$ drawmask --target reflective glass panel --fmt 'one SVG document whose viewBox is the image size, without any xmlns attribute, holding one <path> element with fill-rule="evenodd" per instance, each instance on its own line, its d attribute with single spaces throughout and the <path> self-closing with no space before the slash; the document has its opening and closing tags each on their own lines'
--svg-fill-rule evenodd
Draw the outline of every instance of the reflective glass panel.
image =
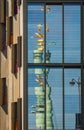
<svg viewBox="0 0 84 130">
<path fill-rule="evenodd" d="M 62 69 L 60 68 L 47 68 L 46 71 L 46 78 L 47 76 L 46 81 L 46 109 L 47 107 L 46 111 L 46 115 L 50 112 L 51 112 L 52 116 L 51 117 L 51 121 L 53 125 L 53 129 L 56 130 L 62 130 L 63 128 L 63 97 L 62 93 L 63 95 L 62 90 L 63 90 L 62 87 Z M 49 120 L 47 118 L 47 115 L 46 118 L 47 123 L 46 121 L 47 125 Z M 49 111 L 48 110 L 51 108 L 51 111 Z M 51 102 L 51 104 L 48 103 Z M 50 94 L 49 92 L 50 89 Z M 48 71 L 49 69 L 49 73 Z M 49 126 L 48 129 L 49 130 Z"/>
<path fill-rule="evenodd" d="M 44 113 L 45 107 L 45 99 L 44 101 L 45 96 L 43 95 L 45 95 L 44 86 L 44 71 L 42 67 L 30 67 L 28 70 L 28 129 L 31 130 L 35 130 L 40 129 L 44 130 L 45 128 L 45 111 Z"/>
<path fill-rule="evenodd" d="M 46 51 L 49 50 L 51 54 L 50 58 L 50 62 L 53 63 L 62 63 L 62 5 L 46 5 Z"/>
<path fill-rule="evenodd" d="M 42 63 L 44 58 L 44 53 L 43 55 L 44 51 L 44 12 L 42 10 L 43 4 L 41 3 L 32 3 L 28 4 L 28 63 Z"/>
<path fill-rule="evenodd" d="M 65 126 L 66 130 L 71 129 L 69 130 L 73 129 L 80 128 L 81 124 L 80 120 L 81 120 L 80 116 L 81 110 L 81 74 L 80 69 L 65 69 L 64 72 L 64 76 L 65 80 L 64 82 L 64 86 L 65 90 L 64 88 L 65 93 L 64 97 L 65 101 L 65 105 L 64 103 L 65 109 Z"/>
<path fill-rule="evenodd" d="M 80 5 L 73 4 L 69 5 L 71 4 L 65 4 L 64 7 L 64 62 L 67 63 L 80 63 L 80 56 L 81 50 L 80 52 L 81 48 L 81 42 L 80 35 L 81 37 L 80 32 L 81 34 L 80 27 Z"/>
</svg>

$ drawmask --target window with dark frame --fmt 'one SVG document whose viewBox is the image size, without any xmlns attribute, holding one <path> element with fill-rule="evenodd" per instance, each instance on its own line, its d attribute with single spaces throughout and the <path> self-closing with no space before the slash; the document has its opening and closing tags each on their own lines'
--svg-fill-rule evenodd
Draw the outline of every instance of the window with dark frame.
<svg viewBox="0 0 84 130">
<path fill-rule="evenodd" d="M 82 72 L 83 68 L 82 57 L 82 36 L 81 38 L 82 32 L 81 26 L 82 20 L 82 13 L 81 15 L 83 5 L 79 2 L 68 2 L 60 3 L 62 2 L 57 3 L 47 2 L 43 3 L 39 2 L 28 2 L 28 129 L 32 129 L 30 130 L 37 129 L 43 129 L 49 130 L 47 129 L 62 130 L 72 130 L 78 129 L 82 130 L 81 113 L 82 108 L 81 107 L 81 100 L 82 95 L 81 91 L 82 85 Z"/>
</svg>

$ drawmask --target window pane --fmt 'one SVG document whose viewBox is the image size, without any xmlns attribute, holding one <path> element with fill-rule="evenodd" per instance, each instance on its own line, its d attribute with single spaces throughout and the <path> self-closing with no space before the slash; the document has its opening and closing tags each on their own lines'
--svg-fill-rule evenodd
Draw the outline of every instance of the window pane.
<svg viewBox="0 0 84 130">
<path fill-rule="evenodd" d="M 80 69 L 65 69 L 64 72 L 65 82 L 64 87 L 65 85 L 65 96 L 64 94 L 65 100 L 65 126 L 66 130 L 69 129 L 73 129 L 80 128 L 80 121 L 81 105 L 81 98 L 80 100 L 81 96 L 81 78 Z"/>
<path fill-rule="evenodd" d="M 45 120 L 44 107 L 45 109 L 44 105 L 45 101 L 44 100 L 45 95 L 44 97 L 44 75 L 43 68 L 39 67 L 41 68 L 38 67 L 34 68 L 36 67 L 32 67 L 28 69 L 28 128 L 29 130 L 42 129 L 44 130 L 45 126 L 45 125 L 44 121 L 45 122 L 44 118 Z"/>
<path fill-rule="evenodd" d="M 67 63 L 67 62 L 70 63 L 68 62 L 73 63 L 80 63 L 80 52 L 81 54 L 80 49 L 81 49 L 80 44 L 81 43 L 80 38 L 80 5 L 65 4 L 64 7 L 64 62 Z"/>
<path fill-rule="evenodd" d="M 42 8 L 43 4 L 41 3 L 30 3 L 28 6 L 28 63 L 42 63 L 44 58 L 43 54 L 44 52 L 44 34 L 43 36 L 44 32 L 44 13 L 41 8 Z"/>
<path fill-rule="evenodd" d="M 32 67 L 28 69 L 28 128 L 32 130 L 35 129 L 40 129 L 40 128 L 44 130 L 45 128 L 45 99 L 44 101 L 45 95 L 45 91 L 44 86 L 45 88 L 44 81 L 44 69 L 42 68 Z M 62 122 L 63 116 L 62 111 L 63 113 L 62 94 L 62 69 L 58 68 L 46 68 L 46 130 L 53 129 L 61 130 L 63 125 L 63 120 Z"/>
<path fill-rule="evenodd" d="M 46 8 L 46 50 L 49 50 L 51 53 L 51 60 L 50 58 L 51 63 L 61 63 L 62 61 L 62 6 L 60 5 L 53 5 L 55 6 L 51 5 L 47 5 Z M 49 10 L 51 11 L 48 11 Z"/>
<path fill-rule="evenodd" d="M 83 45 L 84 41 L 84 4 L 83 2 L 82 11 L 82 22 L 81 20 L 82 27 L 82 31 L 83 29 L 81 36 L 82 34 L 83 39 L 82 37 L 82 50 L 83 48 L 82 53 L 83 57 L 82 55 L 83 62 L 84 64 L 84 43 Z"/>
<path fill-rule="evenodd" d="M 63 113 L 62 115 L 63 110 L 63 106 L 62 101 L 63 103 L 62 98 L 63 100 L 62 89 L 62 69 L 58 68 L 50 68 L 50 71 L 48 75 L 47 74 L 47 78 L 46 91 L 46 95 L 48 91 L 47 90 L 48 90 L 47 86 L 50 88 L 51 92 L 49 96 L 48 97 L 52 102 L 51 106 L 53 115 L 52 117 L 53 121 L 52 119 L 53 123 L 53 129 L 55 130 L 59 130 L 63 129 L 63 119 L 62 121 L 63 117 Z M 46 104 L 48 102 L 46 97 Z M 50 106 L 46 105 L 47 108 Z M 47 95 L 46 96 L 47 98 Z M 47 114 L 47 111 L 46 112 Z"/>
</svg>

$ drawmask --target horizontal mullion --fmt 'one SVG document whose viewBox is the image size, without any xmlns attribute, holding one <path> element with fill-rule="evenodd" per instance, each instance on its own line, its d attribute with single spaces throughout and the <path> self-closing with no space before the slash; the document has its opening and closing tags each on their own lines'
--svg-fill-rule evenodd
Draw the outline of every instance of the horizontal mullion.
<svg viewBox="0 0 84 130">
<path fill-rule="evenodd" d="M 62 2 L 75 2 L 73 3 L 78 2 L 82 2 L 82 0 L 44 0 L 47 2 L 57 2 L 55 3 Z"/>
<path fill-rule="evenodd" d="M 46 5 L 63 5 L 63 2 L 46 2 Z"/>
<path fill-rule="evenodd" d="M 79 2 L 84 2 L 81 0 L 39 0 L 41 1 L 37 0 L 26 0 L 29 2 L 46 2 L 53 3 L 54 1 L 54 3 L 67 2 L 74 2 L 72 3 Z"/>
<path fill-rule="evenodd" d="M 27 63 L 27 66 L 37 66 L 50 67 L 64 67 L 69 68 L 67 67 L 76 68 L 81 68 L 82 64 L 78 63 Z M 83 66 L 84 66 L 84 65 L 83 64 Z"/>
<path fill-rule="evenodd" d="M 41 1 L 37 0 L 29 0 L 27 1 L 32 3 L 33 2 L 39 2 L 37 3 L 45 2 L 45 0 L 39 0 Z"/>
</svg>

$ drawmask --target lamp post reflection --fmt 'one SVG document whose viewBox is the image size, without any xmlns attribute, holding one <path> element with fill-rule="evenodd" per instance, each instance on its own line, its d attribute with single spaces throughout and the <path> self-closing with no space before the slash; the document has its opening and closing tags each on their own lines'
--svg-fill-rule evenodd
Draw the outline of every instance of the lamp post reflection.
<svg viewBox="0 0 84 130">
<path fill-rule="evenodd" d="M 81 112 L 81 107 L 80 109 L 81 103 L 81 98 L 80 100 L 81 90 L 81 85 L 80 78 L 79 76 L 78 81 L 73 78 L 70 82 L 69 82 L 71 86 L 75 86 L 73 85 L 77 84 L 79 97 L 79 112 Z"/>
<path fill-rule="evenodd" d="M 71 86 L 74 86 L 76 83 L 78 88 L 79 102 L 79 113 L 76 113 L 76 126 L 77 130 L 80 130 L 81 128 L 81 87 L 80 76 L 77 81 L 76 79 L 75 81 L 74 77 L 69 83 Z"/>
</svg>

